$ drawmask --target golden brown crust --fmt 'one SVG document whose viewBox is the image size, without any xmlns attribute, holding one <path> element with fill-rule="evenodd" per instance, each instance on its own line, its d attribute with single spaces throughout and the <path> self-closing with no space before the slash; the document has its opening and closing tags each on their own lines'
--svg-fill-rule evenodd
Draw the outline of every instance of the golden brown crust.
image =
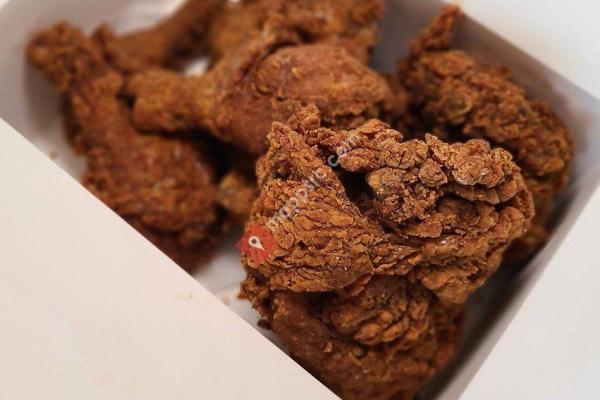
<svg viewBox="0 0 600 400">
<path fill-rule="evenodd" d="M 260 192 L 250 223 L 269 227 L 280 246 L 260 266 L 246 261 L 268 279 L 272 288 L 299 291 L 328 291 L 347 286 L 366 274 L 406 274 L 414 272 L 418 280 L 447 303 L 460 304 L 495 271 L 507 246 L 526 232 L 533 217 L 532 200 L 521 175 L 508 152 L 501 149 L 491 149 L 487 143 L 479 140 L 449 145 L 429 136 L 424 140 L 403 141 L 402 135 L 378 121 L 371 121 L 352 131 L 335 131 L 321 127 L 316 108 L 308 108 L 289 123 L 296 128 L 277 123 L 273 125 L 270 150 L 257 166 Z M 337 153 L 341 171 L 335 171 L 324 160 L 333 161 Z"/>
<path fill-rule="evenodd" d="M 133 118 L 138 127 L 145 130 L 175 131 L 204 128 L 220 139 L 238 146 L 253 154 L 264 154 L 267 146 L 266 136 L 273 121 L 284 121 L 305 105 L 319 106 L 324 124 L 338 128 L 350 128 L 378 115 L 382 110 L 393 106 L 390 102 L 392 94 L 387 81 L 339 48 L 323 45 L 286 46 L 295 41 L 294 37 L 274 35 L 262 38 L 221 61 L 208 73 L 199 77 L 186 77 L 170 72 L 155 70 L 135 77 L 129 87 L 129 93 L 135 100 Z"/>
<path fill-rule="evenodd" d="M 219 218 L 216 200 L 215 172 L 209 159 L 201 149 L 202 144 L 177 139 L 142 135 L 132 125 L 129 110 L 119 97 L 124 85 L 124 78 L 105 61 L 99 48 L 76 28 L 64 23 L 40 32 L 33 40 L 28 50 L 29 59 L 57 88 L 66 93 L 69 110 L 68 117 L 70 126 L 77 134 L 81 149 L 88 160 L 88 166 L 84 179 L 85 185 L 99 198 L 175 260 L 186 266 L 192 266 L 195 261 L 206 258 L 218 235 Z"/>
<path fill-rule="evenodd" d="M 444 309 L 428 291 L 400 277 L 388 276 L 376 276 L 366 284 L 358 295 L 350 295 L 345 292 L 322 294 L 302 294 L 279 291 L 269 292 L 258 276 L 251 273 L 243 285 L 243 292 L 261 311 L 271 328 L 275 331 L 294 358 L 344 399 L 388 399 L 403 396 L 410 399 L 420 386 L 451 359 L 456 349 L 460 322 L 458 309 Z"/>
<path fill-rule="evenodd" d="M 103 76 L 109 72 L 111 68 L 105 63 L 102 53 L 97 46 L 86 38 L 80 30 L 65 22 L 61 22 L 52 27 L 39 32 L 32 40 L 27 49 L 27 56 L 30 63 L 35 67 L 61 92 L 67 92 L 81 82 Z"/>
<path fill-rule="evenodd" d="M 253 203 L 258 195 L 258 190 L 255 177 L 238 169 L 234 168 L 226 173 L 219 183 L 217 200 L 219 204 L 228 214 L 231 219 L 238 224 L 243 225 L 247 222 L 250 217 Z"/>
<path fill-rule="evenodd" d="M 365 63 L 378 35 L 378 24 L 383 12 L 383 4 L 381 0 L 248 0 L 237 3 L 230 3 L 214 20 L 206 40 L 207 46 L 214 59 L 218 60 L 245 44 L 259 33 L 270 20 L 275 19 L 300 35 L 305 44 L 321 43 L 343 48 Z"/>
<path fill-rule="evenodd" d="M 263 324 L 274 330 L 296 360 L 345 399 L 370 399 L 411 398 L 425 381 L 450 360 L 457 344 L 460 309 L 469 294 L 483 283 L 498 266 L 507 247 L 526 232 L 533 217 L 533 202 L 518 168 L 506 150 L 490 148 L 487 142 L 478 140 L 448 145 L 429 135 L 425 140 L 403 141 L 402 135 L 375 119 L 351 131 L 336 131 L 322 127 L 317 107 L 306 107 L 283 124 L 274 122 L 270 136 L 270 149 L 257 165 L 260 192 L 247 227 L 270 245 L 258 258 L 251 252 L 242 257 L 248 275 L 242 286 L 242 295 L 251 301 L 264 319 Z"/>
<path fill-rule="evenodd" d="M 409 58 L 400 65 L 400 74 L 403 83 L 411 95 L 411 109 L 418 115 L 421 126 L 416 129 L 429 131 L 446 139 L 463 141 L 467 138 L 483 138 L 510 151 L 521 168 L 529 188 L 533 195 L 538 213 L 536 220 L 537 227 L 532 235 L 523 239 L 520 248 L 528 256 L 540 246 L 546 236 L 540 233 L 546 225 L 547 210 L 555 197 L 566 185 L 573 149 L 570 131 L 546 103 L 530 98 L 524 89 L 511 81 L 507 68 L 494 68 L 480 64 L 464 52 L 450 48 L 453 27 L 461 14 L 459 8 L 447 7 L 420 36 L 413 44 Z"/>
<path fill-rule="evenodd" d="M 135 73 L 155 66 L 179 67 L 192 56 L 198 53 L 201 47 L 201 40 L 209 26 L 209 22 L 220 12 L 225 2 L 224 0 L 188 0 L 173 15 L 153 27 L 121 36 L 117 36 L 108 25 L 101 26 L 94 35 L 94 39 L 101 47 L 107 60 L 116 68 L 125 73 Z"/>
</svg>

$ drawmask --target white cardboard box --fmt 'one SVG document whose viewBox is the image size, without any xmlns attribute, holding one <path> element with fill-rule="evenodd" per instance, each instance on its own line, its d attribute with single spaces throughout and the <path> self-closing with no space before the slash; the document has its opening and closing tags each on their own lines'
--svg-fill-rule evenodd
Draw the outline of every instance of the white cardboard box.
<svg viewBox="0 0 600 400">
<path fill-rule="evenodd" d="M 254 324 L 256 317 L 247 304 L 235 300 L 238 282 L 243 275 L 231 241 L 214 261 L 195 276 L 205 289 L 181 271 L 148 243 L 6 126 L 0 127 L 0 176 L 4 184 L 0 197 L 0 398 L 103 399 L 278 398 L 331 398 L 332 394 L 210 295 L 206 289 L 228 303 L 238 315 Z M 577 2 L 529 0 L 463 0 L 462 5 L 469 17 L 462 25 L 457 42 L 487 62 L 510 65 L 517 80 L 525 84 L 533 94 L 549 101 L 575 132 L 577 152 L 572 185 L 564 197 L 552 241 L 523 272 L 502 271 L 472 299 L 464 349 L 457 361 L 427 390 L 425 398 L 460 399 L 591 399 L 600 397 L 600 384 L 595 377 L 600 368 L 600 318 L 597 311 L 600 304 L 600 263 L 594 253 L 600 242 L 600 134 L 600 80 L 596 75 L 600 62 L 599 29 L 595 22 L 600 6 L 591 0 Z M 88 29 L 108 20 L 123 29 L 148 24 L 177 5 L 178 0 L 11 0 L 0 11 L 0 115 L 44 153 L 57 155 L 56 163 L 76 178 L 82 169 L 82 161 L 72 155 L 62 136 L 58 96 L 25 62 L 23 54 L 26 41 L 35 30 L 64 18 Z M 438 11 L 441 3 L 435 0 L 390 0 L 374 64 L 388 70 L 405 50 L 409 39 Z"/>
<path fill-rule="evenodd" d="M 231 311 L 211 294 L 56 166 L 15 131 L 0 120 L 0 175 L 3 185 L 0 200 L 0 399 L 146 399 L 273 399 L 336 398 L 333 394 Z"/>
</svg>

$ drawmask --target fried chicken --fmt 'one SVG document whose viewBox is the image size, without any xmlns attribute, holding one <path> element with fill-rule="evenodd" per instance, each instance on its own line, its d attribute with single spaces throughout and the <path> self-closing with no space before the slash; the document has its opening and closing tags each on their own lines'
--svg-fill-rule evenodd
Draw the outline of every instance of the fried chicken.
<svg viewBox="0 0 600 400">
<path fill-rule="evenodd" d="M 573 152 L 571 132 L 545 102 L 530 98 L 522 87 L 512 82 L 507 68 L 498 68 L 480 64 L 465 52 L 450 48 L 452 30 L 461 13 L 457 7 L 447 7 L 419 37 L 412 45 L 408 59 L 400 64 L 399 72 L 403 83 L 410 93 L 411 109 L 416 115 L 421 126 L 417 130 L 433 133 L 448 140 L 464 141 L 469 138 L 483 138 L 510 151 L 520 167 L 535 201 L 537 217 L 532 232 L 517 243 L 513 257 L 524 259 L 533 254 L 547 238 L 546 224 L 554 198 L 567 185 L 569 165 Z"/>
<path fill-rule="evenodd" d="M 533 217 L 533 202 L 518 168 L 506 150 L 490 148 L 488 142 L 477 140 L 449 145 L 429 135 L 423 140 L 404 141 L 401 134 L 379 121 L 373 120 L 352 131 L 337 131 L 322 127 L 317 107 L 307 107 L 284 123 L 273 123 L 270 149 L 257 166 L 260 195 L 254 206 L 248 229 L 267 228 L 275 244 L 258 260 L 245 253 L 243 261 L 248 274 L 241 290 L 299 362 L 345 399 L 388 399 L 396 396 L 409 399 L 430 376 L 451 358 L 458 338 L 460 308 L 470 293 L 484 283 L 498 266 L 507 247 L 526 232 Z"/>
<path fill-rule="evenodd" d="M 426 290 L 402 277 L 392 276 L 376 276 L 363 286 L 361 293 L 353 295 L 343 291 L 332 293 L 295 293 L 284 291 L 271 291 L 265 281 L 261 281 L 259 275 L 250 273 L 242 288 L 244 296 L 250 299 L 274 332 L 278 335 L 293 357 L 304 367 L 345 400 L 364 399 L 411 399 L 422 384 L 451 359 L 456 349 L 460 330 L 459 310 L 455 308 L 446 309 Z"/>
<path fill-rule="evenodd" d="M 151 67 L 161 66 L 170 67 L 179 67 L 202 48 L 201 42 L 213 18 L 220 13 L 225 2 L 224 0 L 187 0 L 181 8 L 173 15 L 154 27 L 121 36 L 117 36 L 108 25 L 103 25 L 96 31 L 94 38 L 104 51 L 106 59 L 116 68 L 125 73 L 132 73 L 142 71 Z"/>
<path fill-rule="evenodd" d="M 258 189 L 256 185 L 256 180 L 254 175 L 249 174 L 242 170 L 235 168 L 231 168 L 220 181 L 218 189 L 217 201 L 222 208 L 227 211 L 228 215 L 232 220 L 240 225 L 244 225 L 249 218 L 251 213 L 252 205 L 258 195 Z"/>
<path fill-rule="evenodd" d="M 257 166 L 260 192 L 250 223 L 269 227 L 280 246 L 263 264 L 253 266 L 268 280 L 271 288 L 298 292 L 336 290 L 350 285 L 362 276 L 370 274 L 414 274 L 416 279 L 446 303 L 460 304 L 496 270 L 506 247 L 526 232 L 533 217 L 533 203 L 522 177 L 508 152 L 502 149 L 491 149 L 487 141 L 477 140 L 449 145 L 429 135 L 423 140 L 403 141 L 402 135 L 381 122 L 373 120 L 352 131 L 336 131 L 321 127 L 317 109 L 310 106 L 290 120 L 290 126 L 276 122 L 272 129 L 270 150 Z"/>
<path fill-rule="evenodd" d="M 545 103 L 529 98 L 524 89 L 512 82 L 507 69 L 481 65 L 466 53 L 450 48 L 452 29 L 461 11 L 449 6 L 413 44 L 408 58 L 400 64 L 396 76 L 385 79 L 365 64 L 377 37 L 377 26 L 383 11 L 382 0 L 240 0 L 189 0 L 174 15 L 150 29 L 118 37 L 105 25 L 89 38 L 65 22 L 37 34 L 28 49 L 28 58 L 65 97 L 66 126 L 89 163 L 83 181 L 89 190 L 178 263 L 189 268 L 208 256 L 228 222 L 246 224 L 247 233 L 239 244 L 246 274 L 240 293 L 260 312 L 261 323 L 275 332 L 294 358 L 344 399 L 412 399 L 425 382 L 452 358 L 460 337 L 462 309 L 470 294 L 486 282 L 507 256 L 528 257 L 547 238 L 546 222 L 555 196 L 566 186 L 572 150 L 570 132 Z M 188 77 L 176 71 L 201 48 L 213 59 L 208 73 Z M 380 120 L 394 117 L 410 139 Z"/>
<path fill-rule="evenodd" d="M 306 44 L 320 43 L 343 48 L 363 62 L 367 61 L 369 53 L 378 36 L 378 24 L 383 12 L 383 4 L 381 0 L 248 0 L 237 3 L 229 3 L 222 13 L 218 14 L 212 24 L 206 40 L 208 50 L 215 60 L 219 60 L 244 45 L 250 40 L 260 34 L 265 24 L 271 18 L 277 18 L 290 29 L 298 33 Z"/>
<path fill-rule="evenodd" d="M 69 111 L 69 125 L 75 130 L 88 162 L 84 183 L 89 190 L 181 265 L 191 267 L 196 261 L 207 257 L 218 235 L 220 219 L 216 203 L 217 192 L 213 167 L 209 157 L 198 143 L 159 136 L 147 136 L 140 133 L 132 126 L 129 108 L 119 96 L 125 84 L 124 77 L 106 61 L 99 47 L 79 30 L 64 22 L 39 33 L 28 47 L 28 58 L 60 91 L 66 94 Z"/>
<path fill-rule="evenodd" d="M 295 36 L 282 31 L 272 32 L 266 31 L 264 36 L 225 58 L 208 73 L 197 77 L 186 77 L 172 72 L 156 70 L 139 75 L 132 80 L 128 90 L 134 101 L 133 120 L 140 129 L 152 131 L 161 130 L 170 132 L 202 128 L 208 130 L 216 137 L 256 155 L 264 154 L 267 147 L 267 135 L 272 121 L 284 121 L 305 105 L 316 105 L 321 110 L 323 122 L 328 126 L 339 128 L 353 128 L 370 118 L 377 117 L 382 110 L 395 107 L 394 97 L 385 79 L 351 56 L 343 49 L 326 45 L 293 45 L 298 42 Z"/>
<path fill-rule="evenodd" d="M 346 43 L 344 47 L 357 49 L 360 42 L 365 54 L 375 40 L 377 22 L 381 14 L 381 1 L 370 1 L 355 9 L 351 7 L 355 1 L 338 3 L 309 1 L 285 2 L 269 0 L 229 5 L 212 26 L 223 28 L 218 35 L 213 28 L 207 42 L 216 35 L 227 41 L 227 22 L 235 22 L 236 27 L 229 34 L 238 34 L 246 27 L 257 34 L 243 33 L 244 47 L 231 45 L 225 56 L 206 76 L 187 78 L 173 72 L 156 70 L 138 75 L 129 86 L 129 91 L 135 102 L 133 116 L 137 126 L 146 131 L 185 131 L 200 128 L 210 131 L 216 137 L 257 155 L 266 152 L 266 135 L 273 120 L 285 121 L 290 115 L 306 104 L 315 104 L 322 108 L 324 121 L 331 126 L 346 128 L 357 126 L 369 118 L 377 117 L 383 109 L 391 112 L 404 105 L 381 77 L 332 44 Z M 219 198 L 220 204 L 227 209 L 235 220 L 243 222 L 249 211 L 251 197 L 257 192 L 251 180 L 235 171 L 231 171 L 222 182 Z M 294 46 L 303 42 L 324 42 L 332 45 Z M 308 41 L 305 32 L 313 31 Z M 327 18 L 327 26 L 322 26 L 323 18 Z M 291 17 L 284 21 L 282 15 Z M 260 19 L 260 23 L 251 22 Z"/>
</svg>

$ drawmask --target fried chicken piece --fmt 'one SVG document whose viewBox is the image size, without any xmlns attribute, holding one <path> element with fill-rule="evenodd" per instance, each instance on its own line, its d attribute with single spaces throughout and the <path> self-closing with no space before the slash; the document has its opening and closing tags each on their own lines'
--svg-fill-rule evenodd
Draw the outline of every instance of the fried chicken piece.
<svg viewBox="0 0 600 400">
<path fill-rule="evenodd" d="M 297 292 L 337 290 L 352 284 L 363 276 L 373 274 L 400 275 L 414 274 L 418 281 L 447 304 L 460 304 L 496 270 L 507 247 L 528 230 L 533 216 L 533 202 L 522 177 L 508 152 L 502 149 L 491 149 L 486 141 L 477 140 L 449 145 L 429 135 L 423 140 L 403 141 L 402 135 L 381 122 L 373 120 L 352 131 L 336 131 L 321 127 L 317 109 L 309 106 L 289 121 L 290 126 L 279 123 L 273 125 L 270 150 L 257 166 L 260 192 L 249 224 L 269 227 L 278 245 L 261 264 L 245 259 L 248 266 L 260 272 L 274 290 L 284 289 Z"/>
<path fill-rule="evenodd" d="M 533 217 L 533 202 L 518 168 L 506 150 L 490 148 L 488 142 L 477 140 L 449 145 L 430 135 L 423 140 L 404 141 L 401 134 L 379 121 L 373 120 L 352 131 L 337 131 L 322 127 L 318 108 L 311 106 L 301 110 L 285 123 L 274 123 L 270 136 L 270 150 L 258 161 L 257 171 L 260 193 L 247 226 L 249 240 L 263 240 L 262 253 L 248 252 L 242 258 L 248 275 L 242 286 L 242 295 L 251 301 L 264 319 L 263 324 L 275 331 L 295 359 L 345 399 L 369 399 L 412 398 L 421 385 L 452 357 L 458 338 L 460 309 L 470 293 L 482 284 L 498 266 L 507 247 L 526 232 Z"/>
<path fill-rule="evenodd" d="M 206 40 L 209 51 L 215 60 L 219 60 L 242 46 L 246 45 L 250 39 L 259 35 L 268 19 L 276 17 L 290 29 L 300 34 L 304 43 L 309 44 L 319 43 L 343 48 L 363 62 L 367 61 L 370 51 L 378 37 L 378 24 L 383 13 L 383 5 L 382 0 L 247 0 L 237 3 L 229 3 L 222 13 L 218 14 L 212 24 Z"/>
<path fill-rule="evenodd" d="M 452 358 L 458 341 L 460 328 L 459 312 L 457 308 L 446 309 L 425 289 L 400 276 L 376 276 L 366 283 L 359 294 L 351 294 L 344 290 L 333 293 L 297 293 L 270 290 L 267 283 L 260 275 L 251 271 L 242 286 L 243 295 L 250 299 L 261 315 L 299 363 L 345 400 L 366 399 L 372 400 L 398 398 L 411 400 L 419 388 Z"/>
<path fill-rule="evenodd" d="M 216 137 L 256 155 L 264 154 L 267 147 L 267 137 L 272 121 L 284 121 L 305 105 L 316 105 L 321 111 L 324 124 L 338 128 L 352 128 L 369 119 L 378 116 L 381 111 L 395 106 L 394 98 L 386 81 L 375 72 L 349 55 L 343 49 L 326 45 L 307 45 L 293 46 L 296 37 L 277 32 L 269 33 L 221 61 L 207 74 L 196 77 L 186 77 L 171 72 L 155 70 L 139 75 L 132 80 L 128 90 L 134 101 L 133 120 L 140 129 L 153 131 L 160 130 L 171 132 L 201 128 L 208 130 Z"/>
<path fill-rule="evenodd" d="M 39 33 L 28 47 L 28 58 L 60 91 L 65 93 L 69 104 L 68 123 L 76 132 L 89 165 L 83 180 L 89 190 L 181 265 L 189 267 L 199 260 L 206 258 L 216 239 L 220 223 L 216 201 L 216 190 L 214 171 L 210 159 L 197 144 L 179 139 L 142 135 L 132 126 L 129 109 L 119 97 L 125 83 L 123 76 L 106 62 L 100 49 L 79 30 L 63 22 Z"/>
<path fill-rule="evenodd" d="M 530 98 L 524 89 L 510 80 L 510 74 L 507 68 L 497 68 L 481 64 L 463 51 L 451 49 L 452 30 L 461 13 L 457 7 L 447 7 L 418 38 L 412 45 L 409 58 L 400 64 L 399 71 L 403 83 L 410 93 L 411 107 L 418 117 L 423 129 L 450 140 L 464 141 L 469 138 L 483 138 L 510 151 L 520 167 L 536 203 L 535 229 L 518 243 L 522 258 L 530 256 L 546 240 L 546 223 L 554 197 L 567 185 L 569 165 L 573 152 L 571 132 L 545 102 Z"/>
<path fill-rule="evenodd" d="M 201 49 L 201 41 L 210 24 L 209 23 L 221 10 L 225 0 L 188 0 L 175 14 L 153 27 L 148 29 L 131 33 L 120 37 L 115 35 L 109 25 L 100 26 L 93 38 L 98 42 L 104 51 L 106 59 L 116 68 L 125 73 L 132 73 L 142 71 L 154 66 L 179 67 Z"/>
</svg>

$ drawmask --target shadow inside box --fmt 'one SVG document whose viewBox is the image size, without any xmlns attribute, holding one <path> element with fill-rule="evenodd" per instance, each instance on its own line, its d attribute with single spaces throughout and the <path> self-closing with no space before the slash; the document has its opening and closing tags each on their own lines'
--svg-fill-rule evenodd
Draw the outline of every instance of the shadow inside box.
<svg viewBox="0 0 600 400">
<path fill-rule="evenodd" d="M 576 153 L 572 169 L 571 183 L 557 201 L 551 222 L 552 234 L 548 243 L 536 256 L 527 263 L 516 265 L 506 263 L 467 301 L 464 331 L 461 348 L 455 359 L 429 383 L 419 395 L 419 400 L 458 398 L 489 354 L 546 266 L 588 202 L 600 183 L 600 165 L 596 155 L 600 153 L 600 136 L 594 133 L 596 127 L 600 127 L 600 101 L 490 30 L 467 16 L 458 25 L 454 42 L 455 47 L 467 51 L 481 62 L 492 65 L 505 65 L 511 69 L 514 81 L 524 86 L 532 97 L 546 100 L 573 132 Z M 387 73 L 393 73 L 399 58 L 406 56 L 410 43 L 441 9 L 445 3 L 438 0 L 425 0 L 418 2 L 406 0 L 388 0 L 386 4 L 386 13 L 381 26 L 381 40 L 374 51 L 371 63 L 374 68 Z"/>
</svg>

